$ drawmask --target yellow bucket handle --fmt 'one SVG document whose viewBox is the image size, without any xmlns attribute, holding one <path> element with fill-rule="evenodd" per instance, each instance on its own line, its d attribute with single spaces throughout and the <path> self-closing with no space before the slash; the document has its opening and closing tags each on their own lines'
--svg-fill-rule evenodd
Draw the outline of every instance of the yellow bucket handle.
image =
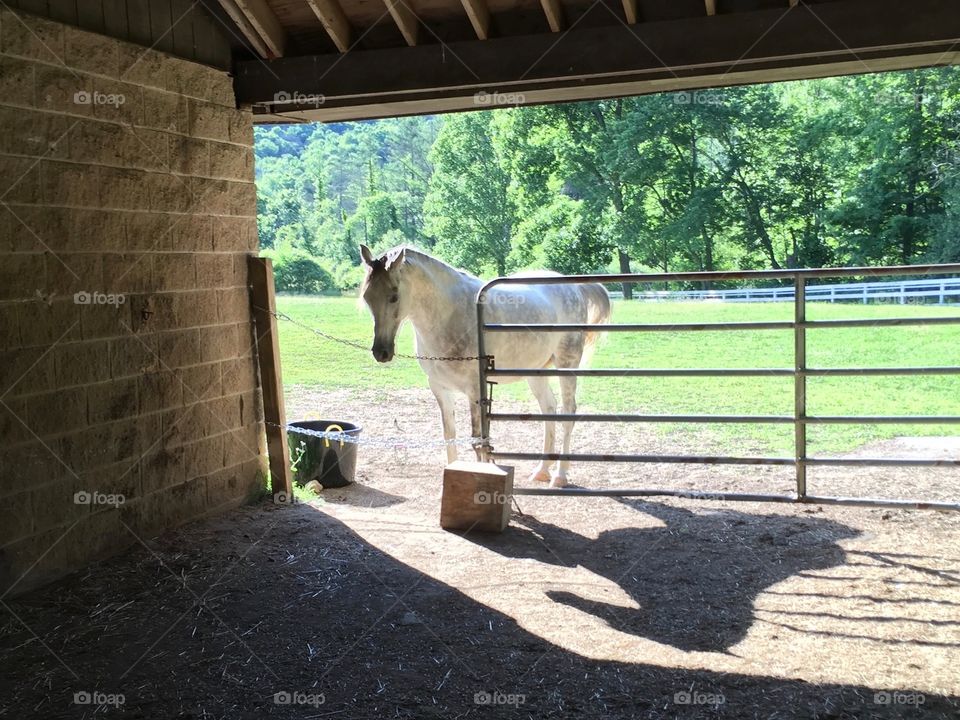
<svg viewBox="0 0 960 720">
<path fill-rule="evenodd" d="M 346 433 L 340 425 L 332 424 L 326 428 L 325 432 L 330 432 L 334 428 L 342 434 Z M 330 446 L 329 438 L 324 436 L 324 441 L 325 447 L 329 448 Z M 344 441 L 342 437 L 340 439 L 340 448 L 342 449 L 344 445 Z"/>
</svg>

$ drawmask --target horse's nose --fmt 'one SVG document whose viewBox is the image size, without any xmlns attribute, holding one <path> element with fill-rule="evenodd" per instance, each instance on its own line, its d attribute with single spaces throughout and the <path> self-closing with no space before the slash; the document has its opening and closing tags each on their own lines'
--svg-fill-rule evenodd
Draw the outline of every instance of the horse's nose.
<svg viewBox="0 0 960 720">
<path fill-rule="evenodd" d="M 374 347 L 372 350 L 372 354 L 377 361 L 381 363 L 389 362 L 393 356 L 393 352 L 391 349 L 384 347 Z"/>
</svg>

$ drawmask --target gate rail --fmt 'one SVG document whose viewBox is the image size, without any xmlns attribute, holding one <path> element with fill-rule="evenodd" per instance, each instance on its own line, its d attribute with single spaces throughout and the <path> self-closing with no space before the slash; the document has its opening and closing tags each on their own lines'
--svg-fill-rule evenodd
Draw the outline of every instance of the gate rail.
<svg viewBox="0 0 960 720">
<path fill-rule="evenodd" d="M 818 278 L 940 275 L 960 273 L 960 264 L 758 271 L 515 277 L 499 277 L 485 284 L 477 294 L 478 344 L 480 386 L 481 454 L 487 460 L 526 460 L 794 466 L 796 475 L 796 493 L 791 495 L 723 493 L 724 500 L 815 503 L 960 511 L 960 502 L 949 502 L 812 495 L 807 492 L 807 468 L 879 466 L 902 467 L 959 467 L 960 458 L 947 460 L 900 458 L 822 458 L 808 456 L 806 430 L 809 424 L 960 424 L 960 416 L 808 416 L 806 406 L 806 381 L 808 377 L 843 376 L 960 375 L 960 367 L 900 367 L 808 368 L 806 331 L 812 329 L 960 324 L 960 317 L 920 317 L 810 321 L 806 317 L 807 281 Z M 485 349 L 486 332 L 563 332 L 597 330 L 592 324 L 532 324 L 486 323 L 483 314 L 490 288 L 506 285 L 542 285 L 604 283 L 709 282 L 739 280 L 793 279 L 794 320 L 790 321 L 663 324 L 610 324 L 602 326 L 602 332 L 641 332 L 759 330 L 792 330 L 794 335 L 794 367 L 788 368 L 729 369 L 547 368 L 498 368 Z M 792 376 L 794 380 L 794 411 L 792 415 L 684 415 L 493 413 L 490 388 L 498 377 L 535 377 L 707 377 Z M 758 457 L 584 453 L 532 453 L 495 451 L 489 440 L 491 421 L 524 421 L 731 423 L 777 423 L 794 425 L 794 457 Z M 712 493 L 699 493 L 686 490 L 651 489 L 514 488 L 515 495 L 718 497 Z"/>
</svg>

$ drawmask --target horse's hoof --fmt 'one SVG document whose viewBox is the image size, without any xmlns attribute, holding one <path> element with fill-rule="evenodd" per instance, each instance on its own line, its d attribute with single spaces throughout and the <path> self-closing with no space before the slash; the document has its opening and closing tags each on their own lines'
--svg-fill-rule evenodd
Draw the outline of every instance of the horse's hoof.
<svg viewBox="0 0 960 720">
<path fill-rule="evenodd" d="M 529 478 L 529 481 L 536 482 L 549 482 L 551 478 L 549 471 L 545 469 L 532 473 Z"/>
<path fill-rule="evenodd" d="M 568 483 L 565 475 L 555 475 L 551 478 L 550 487 L 561 488 L 566 487 Z"/>
</svg>

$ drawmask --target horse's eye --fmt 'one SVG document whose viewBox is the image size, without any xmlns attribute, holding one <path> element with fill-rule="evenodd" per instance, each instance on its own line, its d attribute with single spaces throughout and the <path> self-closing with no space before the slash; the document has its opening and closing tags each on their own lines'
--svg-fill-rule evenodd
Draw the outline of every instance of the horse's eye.
<svg viewBox="0 0 960 720">
<path fill-rule="evenodd" d="M 398 294 L 393 294 L 389 299 L 389 303 L 394 303 L 398 302 L 399 298 Z"/>
</svg>

